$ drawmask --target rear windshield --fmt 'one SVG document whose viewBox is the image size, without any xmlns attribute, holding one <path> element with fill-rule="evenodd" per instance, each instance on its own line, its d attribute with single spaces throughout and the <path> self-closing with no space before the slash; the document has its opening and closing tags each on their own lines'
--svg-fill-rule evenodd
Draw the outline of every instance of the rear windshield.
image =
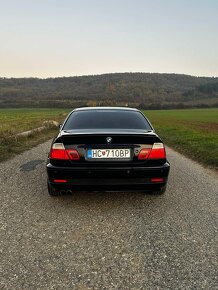
<svg viewBox="0 0 218 290">
<path fill-rule="evenodd" d="M 136 111 L 114 110 L 85 110 L 83 111 L 76 111 L 71 114 L 64 126 L 63 130 L 86 129 L 137 129 L 150 130 L 152 129 L 147 121 L 141 113 Z"/>
</svg>

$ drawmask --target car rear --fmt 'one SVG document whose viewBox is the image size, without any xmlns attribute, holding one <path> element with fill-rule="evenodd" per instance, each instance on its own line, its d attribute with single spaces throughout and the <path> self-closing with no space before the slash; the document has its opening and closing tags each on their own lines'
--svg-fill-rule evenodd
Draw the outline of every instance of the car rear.
<svg viewBox="0 0 218 290">
<path fill-rule="evenodd" d="M 47 163 L 48 183 L 50 193 L 57 194 L 62 190 L 70 190 L 74 191 L 85 190 L 140 190 L 147 191 L 164 192 L 166 185 L 170 166 L 166 158 L 166 153 L 163 143 L 159 137 L 154 131 L 150 123 L 141 112 L 135 109 L 117 108 L 90 108 L 76 110 L 71 113 L 64 123 L 58 135 L 53 141 Z"/>
</svg>

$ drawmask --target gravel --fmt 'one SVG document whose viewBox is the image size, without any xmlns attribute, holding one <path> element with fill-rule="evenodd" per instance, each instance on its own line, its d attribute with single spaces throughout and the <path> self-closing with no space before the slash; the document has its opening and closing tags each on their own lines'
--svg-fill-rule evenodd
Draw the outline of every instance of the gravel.
<svg viewBox="0 0 218 290">
<path fill-rule="evenodd" d="M 0 289 L 76 289 L 80 290 L 93 289 L 199 289 L 218 289 L 217 258 L 218 237 L 217 232 L 217 222 L 218 178 L 216 173 L 205 168 L 168 148 L 168 154 L 171 166 L 168 188 L 164 196 L 145 195 L 141 193 L 113 193 L 109 192 L 89 193 L 74 193 L 68 196 L 51 197 L 47 194 L 45 160 L 51 142 L 46 142 L 0 165 Z"/>
</svg>

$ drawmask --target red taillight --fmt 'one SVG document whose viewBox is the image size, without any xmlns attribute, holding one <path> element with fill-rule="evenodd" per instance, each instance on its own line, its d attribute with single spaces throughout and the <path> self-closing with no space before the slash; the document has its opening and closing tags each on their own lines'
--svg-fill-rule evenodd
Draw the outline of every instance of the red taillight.
<svg viewBox="0 0 218 290">
<path fill-rule="evenodd" d="M 166 154 L 165 149 L 163 143 L 154 143 L 152 147 L 153 148 L 144 148 L 140 150 L 138 157 L 139 160 L 152 159 L 164 159 L 166 158 Z"/>
<path fill-rule="evenodd" d="M 77 150 L 73 149 L 65 149 L 64 145 L 61 143 L 54 143 L 52 146 L 50 153 L 50 158 L 52 159 L 69 160 L 69 159 L 74 160 L 79 160 L 80 158 L 79 154 L 78 154 Z"/>
<path fill-rule="evenodd" d="M 139 160 L 143 160 L 147 159 L 151 151 L 151 149 L 147 148 L 149 149 L 144 149 L 146 148 L 142 149 L 141 149 L 139 153 L 138 158 Z"/>
<path fill-rule="evenodd" d="M 79 152 L 78 154 L 77 150 L 73 149 L 68 149 L 66 150 L 68 154 L 68 155 L 71 160 L 79 160 L 80 159 Z"/>
<path fill-rule="evenodd" d="M 165 149 L 163 143 L 154 143 L 152 147 L 151 154 L 150 152 L 149 159 L 164 159 L 166 158 L 166 154 Z"/>
<path fill-rule="evenodd" d="M 66 183 L 68 181 L 64 179 L 56 179 L 54 180 L 53 181 L 53 182 L 58 183 Z"/>
<path fill-rule="evenodd" d="M 55 159 L 68 160 L 69 158 L 65 150 L 63 149 L 54 149 L 52 148 L 50 153 L 50 157 L 51 159 Z"/>
</svg>

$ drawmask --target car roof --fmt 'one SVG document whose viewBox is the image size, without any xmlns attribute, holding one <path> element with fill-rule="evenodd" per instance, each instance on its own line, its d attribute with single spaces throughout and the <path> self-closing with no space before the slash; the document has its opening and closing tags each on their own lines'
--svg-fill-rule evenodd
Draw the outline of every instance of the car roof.
<svg viewBox="0 0 218 290">
<path fill-rule="evenodd" d="M 139 110 L 135 108 L 123 107 L 102 107 L 98 106 L 100 107 L 83 107 L 74 109 L 73 111 L 80 111 L 95 110 L 115 110 L 130 111 L 139 111 Z"/>
</svg>

